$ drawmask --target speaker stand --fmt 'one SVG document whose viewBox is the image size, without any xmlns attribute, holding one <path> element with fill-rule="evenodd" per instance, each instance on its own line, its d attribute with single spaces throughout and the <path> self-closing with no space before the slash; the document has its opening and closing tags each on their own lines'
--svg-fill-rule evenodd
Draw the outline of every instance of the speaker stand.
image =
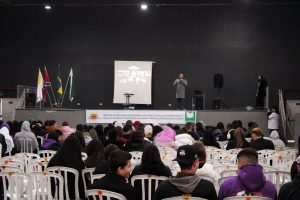
<svg viewBox="0 0 300 200">
<path fill-rule="evenodd" d="M 218 95 L 217 100 L 219 100 L 220 104 L 220 110 L 223 108 L 228 109 L 228 106 L 224 103 L 220 97 L 220 89 L 218 86 Z"/>
</svg>

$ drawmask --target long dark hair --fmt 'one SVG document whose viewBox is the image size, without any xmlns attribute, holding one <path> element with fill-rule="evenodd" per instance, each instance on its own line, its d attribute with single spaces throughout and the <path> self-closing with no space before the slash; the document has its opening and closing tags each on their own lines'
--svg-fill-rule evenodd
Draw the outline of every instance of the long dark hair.
<svg viewBox="0 0 300 200">
<path fill-rule="evenodd" d="M 143 152 L 142 157 L 141 167 L 146 170 L 149 174 L 164 175 L 165 173 L 165 167 L 161 159 L 160 154 L 158 148 L 154 145 L 151 144 L 146 147 L 145 148 Z"/>
<path fill-rule="evenodd" d="M 85 161 L 85 163 L 86 167 L 90 168 L 91 167 L 95 167 L 104 160 L 104 147 L 101 141 L 99 140 L 94 139 L 90 141 L 86 148 L 86 152 L 88 157 L 87 158 Z"/>
<path fill-rule="evenodd" d="M 69 167 L 81 170 L 84 166 L 84 162 L 82 161 L 81 152 L 81 148 L 79 140 L 76 136 L 72 135 L 68 136 L 70 137 L 67 137 L 59 151 L 53 156 L 49 162 L 48 166 L 62 166 Z"/>
</svg>

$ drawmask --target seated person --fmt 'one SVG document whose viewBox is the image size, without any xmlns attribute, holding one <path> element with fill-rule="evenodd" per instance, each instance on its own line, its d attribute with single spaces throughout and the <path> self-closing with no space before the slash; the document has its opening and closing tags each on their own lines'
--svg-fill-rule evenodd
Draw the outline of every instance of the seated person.
<svg viewBox="0 0 300 200">
<path fill-rule="evenodd" d="M 275 150 L 275 148 L 273 142 L 269 140 L 263 138 L 263 134 L 260 128 L 253 128 L 251 134 L 251 142 L 249 144 L 250 147 L 256 149 L 257 151 L 267 149 Z"/>
<path fill-rule="evenodd" d="M 197 175 L 201 176 L 201 175 L 210 177 L 211 178 L 212 178 L 214 183 L 217 182 L 220 177 L 220 176 L 214 169 L 211 163 L 206 163 L 206 151 L 205 147 L 203 143 L 199 141 L 197 141 L 193 143 L 193 146 L 198 150 L 200 163 L 199 162 L 199 167 L 196 172 Z"/>
<path fill-rule="evenodd" d="M 292 179 L 292 182 L 285 183 L 280 189 L 278 196 L 278 200 L 299 200 L 300 198 L 300 156 L 299 156 L 296 161 L 297 165 L 297 171 L 298 173 L 294 179 Z"/>
<path fill-rule="evenodd" d="M 108 160 L 109 170 L 104 177 L 100 179 L 95 181 L 89 188 L 90 189 L 101 189 L 110 191 L 115 192 L 121 194 L 125 196 L 127 200 L 136 200 L 136 197 L 134 189 L 130 184 L 126 182 L 126 178 L 128 178 L 130 174 L 131 168 L 131 154 L 125 151 L 120 150 L 116 150 L 112 152 L 111 153 Z"/>
<path fill-rule="evenodd" d="M 201 178 L 195 174 L 199 166 L 199 157 L 197 149 L 191 145 L 184 145 L 179 147 L 177 152 L 177 156 L 175 160 L 177 161 L 181 169 L 181 171 L 177 173 L 176 177 L 172 177 L 167 180 L 163 181 L 158 187 L 155 194 L 155 200 L 159 200 L 170 197 L 186 195 L 195 197 L 199 197 L 211 200 L 217 199 L 217 195 L 213 184 L 207 180 Z"/>
<path fill-rule="evenodd" d="M 237 156 L 238 164 L 238 176 L 229 178 L 227 179 L 221 184 L 219 192 L 219 200 L 222 200 L 227 197 L 238 196 L 261 196 L 266 197 L 277 200 L 277 193 L 276 189 L 273 184 L 269 181 L 267 181 L 264 175 L 262 166 L 258 165 L 258 155 L 255 149 L 249 148 L 245 148 L 239 152 Z"/>
</svg>

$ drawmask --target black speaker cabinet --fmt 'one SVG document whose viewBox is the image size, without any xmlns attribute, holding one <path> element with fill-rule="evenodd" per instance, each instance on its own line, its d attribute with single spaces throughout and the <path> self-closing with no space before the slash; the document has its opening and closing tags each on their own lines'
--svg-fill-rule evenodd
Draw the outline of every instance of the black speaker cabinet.
<svg viewBox="0 0 300 200">
<path fill-rule="evenodd" d="M 36 104 L 36 94 L 34 93 L 26 93 L 25 98 L 25 108 L 35 108 Z"/>
<path fill-rule="evenodd" d="M 223 74 L 215 74 L 214 77 L 214 87 L 217 88 L 222 88 L 223 86 L 223 80 L 224 82 L 223 78 Z"/>
</svg>

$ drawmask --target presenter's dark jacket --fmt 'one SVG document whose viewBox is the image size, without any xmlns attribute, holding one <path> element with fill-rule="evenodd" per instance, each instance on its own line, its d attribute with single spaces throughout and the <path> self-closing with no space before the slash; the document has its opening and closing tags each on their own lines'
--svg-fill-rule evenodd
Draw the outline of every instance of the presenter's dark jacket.
<svg viewBox="0 0 300 200">
<path fill-rule="evenodd" d="M 108 172 L 104 177 L 100 179 L 95 181 L 93 184 L 88 187 L 88 189 L 100 189 L 112 191 L 123 195 L 125 196 L 127 200 L 136 200 L 136 195 L 133 187 L 128 183 L 127 183 L 125 178 L 119 175 L 114 173 Z"/>
</svg>

